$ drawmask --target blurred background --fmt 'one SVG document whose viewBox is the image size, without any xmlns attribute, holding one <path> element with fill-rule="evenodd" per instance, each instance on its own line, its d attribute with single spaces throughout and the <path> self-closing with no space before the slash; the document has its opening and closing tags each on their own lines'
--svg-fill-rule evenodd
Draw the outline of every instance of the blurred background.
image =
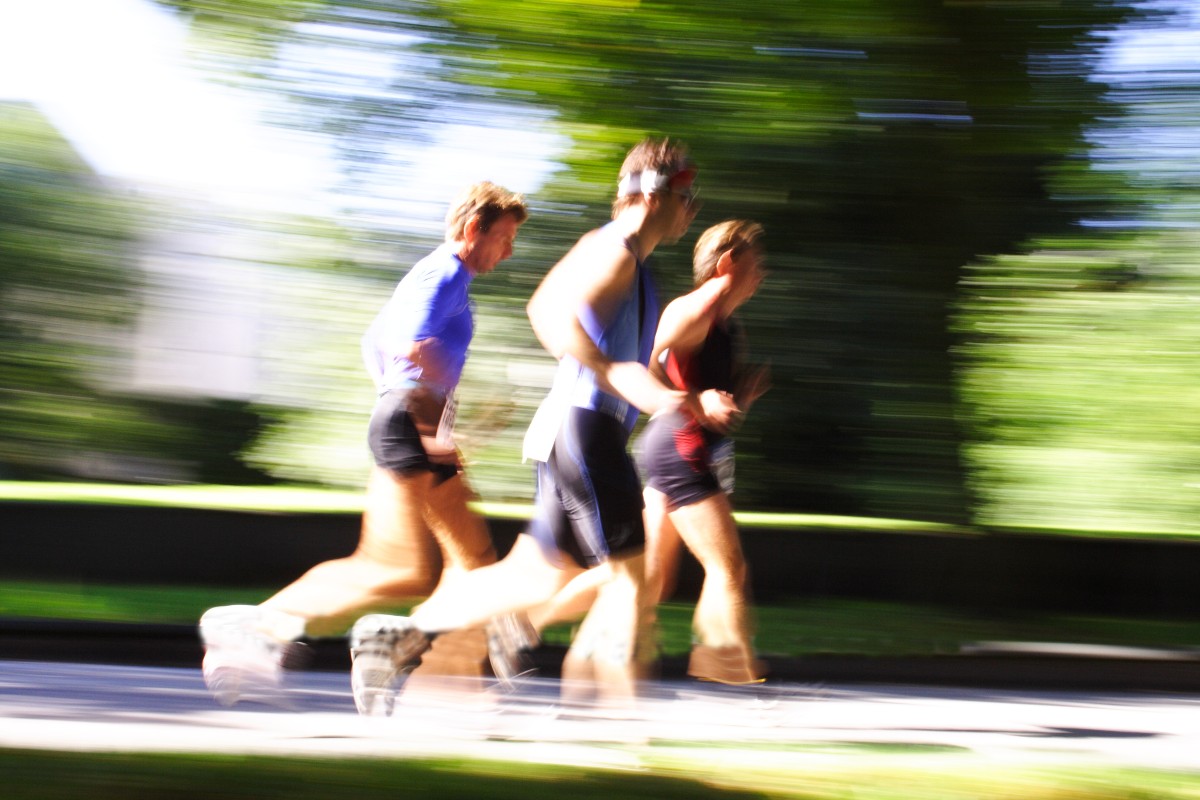
<svg viewBox="0 0 1200 800">
<path fill-rule="evenodd" d="M 369 463 L 364 434 L 374 392 L 357 354 L 359 337 L 406 269 L 441 240 L 445 207 L 463 185 L 486 178 L 527 194 L 533 212 L 511 260 L 475 286 L 478 330 L 461 393 L 460 434 L 474 485 L 486 501 L 528 501 L 534 485 L 518 443 L 554 368 L 530 332 L 523 306 L 542 276 L 584 230 L 606 221 L 624 151 L 645 135 L 670 135 L 688 142 L 699 165 L 703 209 L 686 240 L 655 255 L 664 301 L 689 288 L 690 246 L 703 228 L 728 217 L 756 218 L 767 228 L 770 277 L 743 313 L 755 359 L 770 363 L 775 382 L 738 435 L 739 508 L 893 518 L 1007 529 L 1200 534 L 1200 438 L 1190 435 L 1200 411 L 1200 232 L 1200 7 L 1184 0 L 840 0 L 836 3 L 594 0 L 396 0 L 46 0 L 0 6 L 0 480 L 362 486 Z"/>
</svg>

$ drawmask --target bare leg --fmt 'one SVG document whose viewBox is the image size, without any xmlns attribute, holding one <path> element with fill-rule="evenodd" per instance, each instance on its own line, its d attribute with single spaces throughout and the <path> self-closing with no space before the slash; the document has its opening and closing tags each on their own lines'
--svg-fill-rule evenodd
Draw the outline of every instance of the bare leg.
<svg viewBox="0 0 1200 800">
<path fill-rule="evenodd" d="M 454 580 L 463 573 L 496 562 L 496 552 L 485 520 L 468 507 L 468 503 L 472 498 L 472 493 L 462 473 L 430 488 L 424 512 L 424 519 L 437 541 L 442 553 L 443 569 L 441 587 L 445 582 Z"/>
<path fill-rule="evenodd" d="M 549 625 L 557 623 L 574 621 L 584 616 L 595 602 L 599 586 L 608 579 L 608 569 L 599 567 L 586 570 L 575 577 L 548 602 L 527 610 L 528 621 L 539 632 Z"/>
<path fill-rule="evenodd" d="M 641 657 L 643 617 L 647 605 L 644 594 L 645 566 L 644 553 L 635 555 L 615 558 L 595 570 L 597 577 L 607 578 L 600 583 L 596 599 L 578 631 L 564 661 L 563 669 L 564 697 L 569 700 L 583 700 L 594 691 L 606 704 L 627 705 L 636 698 L 638 680 L 644 676 L 645 665 Z"/>
<path fill-rule="evenodd" d="M 677 583 L 681 551 L 681 541 L 679 533 L 668 511 L 666 495 L 659 491 L 648 487 L 644 490 L 646 537 L 646 587 L 651 603 L 663 602 L 673 594 Z"/>
<path fill-rule="evenodd" d="M 500 561 L 465 573 L 441 588 L 412 614 L 412 622 L 426 632 L 445 631 L 482 624 L 498 615 L 527 609 L 547 602 L 584 569 L 575 566 L 565 567 L 552 564 L 545 559 L 537 542 L 529 535 L 520 535 L 510 553 Z"/>
<path fill-rule="evenodd" d="M 694 617 L 694 630 L 700 642 L 713 647 L 739 647 L 750 657 L 751 626 L 746 595 L 746 566 L 737 530 L 727 496 L 721 492 L 698 502 L 672 511 L 670 516 L 684 542 L 699 561 L 705 573 L 703 586 Z"/>
<path fill-rule="evenodd" d="M 319 636 L 341 634 L 355 618 L 369 611 L 387 609 L 406 599 L 427 595 L 434 587 L 441 567 L 436 544 L 421 514 L 431 490 L 432 476 L 429 472 L 401 477 L 375 466 L 369 478 L 359 545 L 351 556 L 320 563 L 261 605 L 306 619 L 306 634 Z"/>
</svg>

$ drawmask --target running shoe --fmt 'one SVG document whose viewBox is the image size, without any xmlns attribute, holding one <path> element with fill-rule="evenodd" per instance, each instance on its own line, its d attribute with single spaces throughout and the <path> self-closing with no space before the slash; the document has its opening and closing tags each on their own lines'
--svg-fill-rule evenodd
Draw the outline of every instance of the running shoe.
<svg viewBox="0 0 1200 800">
<path fill-rule="evenodd" d="M 202 664 L 202 672 L 206 686 L 217 702 L 224 706 L 231 706 L 240 701 L 255 701 L 275 704 L 280 701 L 283 689 L 283 669 L 301 666 L 307 648 L 301 643 L 291 639 L 281 639 L 269 633 L 267 618 L 270 612 L 258 606 L 232 605 L 212 608 L 205 612 L 199 623 L 199 633 L 205 652 Z"/>
<path fill-rule="evenodd" d="M 389 716 L 392 712 L 396 698 L 409 674 L 420 662 L 420 657 L 430 647 L 430 638 L 412 624 L 408 617 L 377 614 L 361 617 L 352 628 L 350 644 L 352 662 L 351 671 L 351 686 L 355 704 L 360 714 L 367 716 Z"/>
<path fill-rule="evenodd" d="M 495 617 L 488 622 L 486 628 L 489 660 L 494 674 L 503 688 L 509 691 L 515 690 L 517 680 L 537 672 L 529 652 L 539 644 L 539 637 L 524 613 L 513 613 Z"/>
<path fill-rule="evenodd" d="M 742 648 L 737 646 L 725 646 L 715 647 L 696 643 L 691 650 L 687 674 L 700 680 L 735 686 L 758 684 L 764 682 L 767 669 L 765 662 L 753 657 Z"/>
</svg>

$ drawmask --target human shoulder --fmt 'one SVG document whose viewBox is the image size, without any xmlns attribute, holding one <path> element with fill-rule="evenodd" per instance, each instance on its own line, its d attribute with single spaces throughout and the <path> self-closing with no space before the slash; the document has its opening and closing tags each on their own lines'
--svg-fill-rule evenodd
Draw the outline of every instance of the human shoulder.
<svg viewBox="0 0 1200 800">
<path fill-rule="evenodd" d="M 448 243 L 440 246 L 417 262 L 413 267 L 410 273 L 423 284 L 432 285 L 439 285 L 469 282 L 470 276 L 469 271 L 455 253 L 453 246 Z"/>
<path fill-rule="evenodd" d="M 606 226 L 588 232 L 581 237 L 572 249 L 572 253 L 578 255 L 586 255 L 592 258 L 605 258 L 615 260 L 623 260 L 626 255 L 632 260 L 633 256 L 622 235 Z"/>
<path fill-rule="evenodd" d="M 711 294 L 702 287 L 677 298 L 669 303 L 664 309 L 660 319 L 656 338 L 657 346 L 686 351 L 698 346 L 703 342 L 715 320 L 716 304 Z"/>
<path fill-rule="evenodd" d="M 586 284 L 606 283 L 619 278 L 632 276 L 636 261 L 632 253 L 625 247 L 621 238 L 604 227 L 585 233 L 552 269 L 554 281 L 570 281 L 577 289 Z"/>
<path fill-rule="evenodd" d="M 718 306 L 719 297 L 702 286 L 671 301 L 664 309 L 663 315 L 684 324 L 693 324 L 703 323 L 711 325 L 715 317 Z"/>
</svg>

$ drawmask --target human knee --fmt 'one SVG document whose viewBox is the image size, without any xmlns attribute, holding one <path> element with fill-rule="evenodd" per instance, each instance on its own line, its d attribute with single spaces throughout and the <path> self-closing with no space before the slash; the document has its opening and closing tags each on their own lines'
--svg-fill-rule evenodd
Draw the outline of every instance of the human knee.
<svg viewBox="0 0 1200 800">
<path fill-rule="evenodd" d="M 706 575 L 711 578 L 727 580 L 733 583 L 741 584 L 745 579 L 749 570 L 740 549 L 723 549 L 713 551 L 697 557 Z"/>
</svg>

